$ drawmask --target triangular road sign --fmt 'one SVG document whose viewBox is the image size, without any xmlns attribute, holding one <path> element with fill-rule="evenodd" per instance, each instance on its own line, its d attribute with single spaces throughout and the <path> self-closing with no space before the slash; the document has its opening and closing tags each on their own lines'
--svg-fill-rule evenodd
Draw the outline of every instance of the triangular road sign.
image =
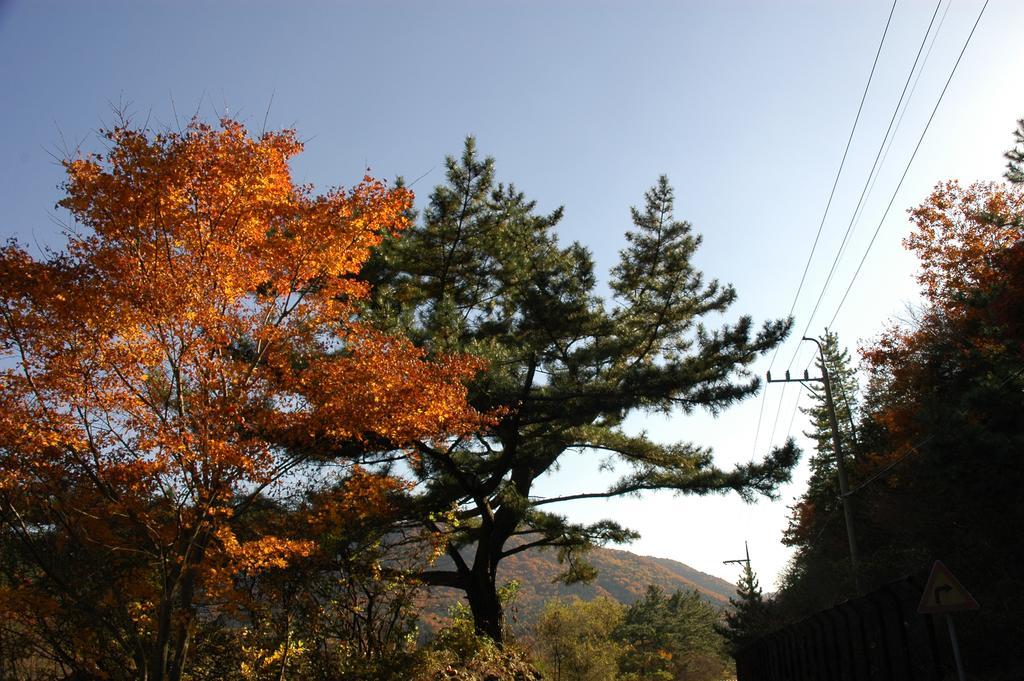
<svg viewBox="0 0 1024 681">
<path fill-rule="evenodd" d="M 980 605 L 953 575 L 947 567 L 940 561 L 936 560 L 933 566 L 925 587 L 918 609 L 920 614 L 936 614 L 979 609 Z"/>
</svg>

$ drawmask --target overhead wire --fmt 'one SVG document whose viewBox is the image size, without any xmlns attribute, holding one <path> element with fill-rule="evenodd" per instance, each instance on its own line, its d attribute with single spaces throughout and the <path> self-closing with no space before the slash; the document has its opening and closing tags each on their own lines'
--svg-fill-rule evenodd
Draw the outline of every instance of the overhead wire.
<svg viewBox="0 0 1024 681">
<path fill-rule="evenodd" d="M 831 191 L 802 274 L 798 287 L 787 316 L 791 318 L 806 279 L 807 274 L 819 241 L 845 164 L 873 78 L 898 0 L 894 0 L 888 16 L 882 36 L 879 42 L 869 75 L 857 111 Z M 778 345 L 770 363 L 772 367 L 778 351 Z"/>
<path fill-rule="evenodd" d="M 762 398 L 760 406 L 754 438 L 753 445 L 752 457 L 756 455 L 758 439 L 763 417 L 767 394 L 767 386 L 766 384 L 762 390 Z"/>
<path fill-rule="evenodd" d="M 828 325 L 831 328 L 845 303 L 856 281 L 884 223 L 907 176 L 910 168 L 917 154 L 962 59 L 973 37 L 990 0 L 986 0 L 979 13 L 950 73 L 912 153 L 897 185 L 858 265 Z"/>
<path fill-rule="evenodd" d="M 940 103 L 953 77 L 963 55 L 967 48 L 981 18 L 988 4 L 988 0 L 986 1 L 979 13 L 964 45 L 939 97 L 926 125 L 920 137 L 895 191 L 878 226 L 877 226 L 867 250 L 862 258 L 854 275 L 844 294 L 843 298 L 832 317 L 826 329 L 831 328 L 838 316 L 840 310 L 847 297 L 869 251 L 874 242 L 881 227 L 906 176 L 910 166 L 932 121 Z M 935 42 L 948 14 L 952 2 L 948 2 L 945 10 L 933 35 L 924 59 L 919 70 L 910 91 L 910 96 L 905 99 L 907 103 L 904 107 L 894 130 L 898 131 L 917 87 L 926 64 L 934 47 Z M 844 239 L 841 245 L 835 261 L 827 279 L 814 309 L 811 314 L 812 318 L 815 313 L 829 283 L 837 262 L 842 255 L 848 242 L 847 235 L 844 235 Z M 883 138 L 883 145 L 885 149 L 881 162 L 883 166 L 893 142 L 895 138 L 895 131 L 892 136 L 888 141 L 888 146 L 886 146 L 885 138 Z M 869 173 L 870 186 L 867 192 L 869 196 L 878 177 L 878 173 L 874 174 L 874 179 L 871 179 L 871 173 Z M 929 24 L 929 30 L 926 32 L 924 40 L 926 41 L 935 17 L 935 11 Z M 799 351 L 799 346 L 794 354 L 787 369 L 792 366 Z M 894 465 L 914 452 L 910 451 L 893 464 Z M 921 49 L 919 47 L 917 58 L 915 58 L 915 65 L 920 57 Z M 855 428 L 852 419 L 852 414 L 849 414 L 851 424 L 851 428 Z M 843 398 L 848 403 L 848 398 L 843 390 Z M 813 356 L 808 363 L 808 369 L 814 360 Z M 914 67 L 913 66 L 908 78 L 914 74 Z M 811 320 L 809 320 L 805 331 L 810 328 Z M 863 206 L 862 201 L 858 200 L 858 206 Z M 941 4 L 941 0 L 939 4 L 936 8 L 936 12 Z M 899 102 L 895 111 L 899 111 Z M 904 94 L 906 91 L 906 83 L 904 86 Z M 878 161 L 878 156 L 876 155 L 876 164 Z M 875 168 L 873 164 L 872 171 L 873 173 Z M 892 120 L 890 120 L 890 128 L 892 125 Z M 863 191 L 861 199 L 865 198 L 864 197 Z M 792 415 L 795 416 L 795 409 Z M 901 93 L 901 101 L 903 97 Z"/>
<path fill-rule="evenodd" d="M 809 392 L 809 388 L 805 385 L 803 385 L 804 390 L 798 393 L 798 397 L 794 404 L 787 430 L 786 440 L 788 441 L 792 433 L 792 429 L 795 422 L 795 418 L 798 411 L 801 399 Z"/>
<path fill-rule="evenodd" d="M 808 545 L 806 550 L 808 553 L 812 552 L 819 547 L 819 543 L 824 535 L 831 521 L 835 518 L 842 507 L 837 505 L 830 511 L 820 529 L 812 542 Z"/>
<path fill-rule="evenodd" d="M 946 0 L 946 6 L 938 25 L 931 38 L 929 45 L 908 96 L 887 144 L 878 169 L 873 177 L 864 202 L 861 206 L 856 218 L 855 231 L 857 227 L 881 173 L 881 168 L 884 167 L 907 112 L 915 94 L 922 75 L 926 68 L 937 39 L 942 29 L 952 4 L 952 0 Z M 844 240 L 840 248 L 840 259 L 845 252 L 851 240 Z"/>
<path fill-rule="evenodd" d="M 864 203 L 860 206 L 860 210 L 855 219 L 854 231 L 856 230 L 867 206 L 868 201 L 873 194 L 874 189 L 881 174 L 881 168 L 884 167 L 907 112 L 913 99 L 938 37 L 942 29 L 952 4 L 952 0 L 947 0 L 946 7 L 940 20 L 938 26 L 933 34 L 927 51 L 915 78 L 909 94 L 890 137 L 879 165 L 879 169 L 871 180 L 871 184 L 868 190 Z M 839 259 L 844 256 L 852 240 L 845 238 L 839 249 Z"/>
<path fill-rule="evenodd" d="M 896 126 L 891 137 L 886 145 L 884 153 L 881 160 L 882 167 L 887 159 L 893 143 L 916 91 L 921 78 L 937 40 L 939 34 L 940 34 L 952 4 L 952 0 L 947 0 L 945 8 L 934 33 L 933 33 L 923 60 L 915 78 L 908 97 L 896 123 Z M 844 387 L 840 383 L 839 387 L 847 407 L 847 415 L 850 423 L 851 431 L 855 445 L 858 444 L 856 429 L 853 419 L 853 411 Z M 867 194 L 869 198 L 880 175 L 880 168 L 878 173 L 875 173 Z M 849 241 L 844 237 L 837 258 L 841 258 Z M 890 468 L 886 468 L 871 479 L 865 482 L 862 486 L 869 483 L 889 469 Z M 893 466 L 901 461 L 915 451 L 912 450 L 891 465 Z M 861 212 L 856 217 L 857 222 L 863 213 L 865 203 L 861 207 Z M 916 446 L 921 446 L 928 441 L 924 440 Z M 835 314 L 830 324 L 835 321 Z M 853 494 L 859 487 L 849 493 Z M 830 280 L 826 280 L 826 287 Z M 928 34 L 926 31 L 926 38 Z"/>
<path fill-rule="evenodd" d="M 946 5 L 935 31 L 931 31 L 937 11 L 943 0 L 939 0 L 922 40 L 929 44 L 924 56 L 924 60 L 920 60 L 921 48 L 919 47 L 914 63 L 907 78 L 913 77 L 913 83 L 906 98 L 906 83 L 894 111 L 894 116 L 900 113 L 893 129 L 892 118 L 879 150 L 883 149 L 880 162 L 877 153 L 868 178 L 869 185 L 866 192 L 862 191 L 853 215 L 852 228 L 848 227 L 820 295 L 811 314 L 811 320 L 819 306 L 825 291 L 831 280 L 837 263 L 845 252 L 850 241 L 849 237 L 856 228 L 878 180 L 903 121 L 915 94 L 922 75 L 923 74 L 952 4 L 952 0 L 946 0 Z M 857 440 L 851 405 L 844 389 L 840 386 L 843 398 L 848 410 L 847 414 L 854 440 Z M 790 419 L 786 440 L 790 437 L 803 392 L 794 404 Z M 758 419 L 757 433 L 760 429 L 765 403 L 763 398 Z M 801 346 L 798 347 L 789 364 L 790 368 L 797 357 Z M 812 354 L 804 370 L 808 370 L 815 360 Z M 921 64 L 914 77 L 915 69 L 919 59 Z M 810 329 L 810 320 L 802 335 Z M 780 395 L 779 412 L 782 406 L 782 399 Z M 775 418 L 777 423 L 779 416 L 778 410 Z M 927 41 L 930 33 L 931 39 Z"/>
<path fill-rule="evenodd" d="M 844 151 L 829 197 L 818 228 L 799 283 L 788 313 L 787 318 L 791 318 L 800 295 L 826 220 L 856 131 L 866 98 L 876 70 L 878 62 L 892 19 L 898 0 L 893 1 L 871 68 Z M 760 409 L 754 438 L 753 449 L 756 452 L 766 399 L 767 385 Z M 779 343 L 775 349 L 769 364 L 769 369 L 773 366 L 781 346 Z M 785 383 L 780 398 L 780 404 L 785 392 Z"/>
<path fill-rule="evenodd" d="M 922 54 L 927 43 L 943 0 L 938 0 L 925 32 L 922 38 L 912 65 L 908 73 L 900 95 L 893 112 L 882 140 L 875 155 L 873 163 L 863 186 L 838 250 L 833 260 L 821 290 L 810 314 L 803 332 L 800 336 L 805 336 L 810 327 L 828 288 L 848 241 L 857 221 L 858 212 L 865 203 L 865 199 L 872 184 L 872 178 L 876 176 L 875 170 L 879 168 L 879 163 L 888 142 L 901 107 L 909 89 Z M 796 356 L 796 352 L 787 367 L 791 368 Z"/>
<path fill-rule="evenodd" d="M 784 401 L 785 389 L 788 385 L 788 383 L 783 383 L 783 389 L 781 393 L 776 412 L 771 433 L 769 437 L 769 446 L 773 442 L 782 408 Z"/>
<path fill-rule="evenodd" d="M 847 287 L 826 329 L 831 328 L 839 314 L 855 282 L 888 214 L 916 156 L 926 134 L 945 95 L 966 50 L 989 3 L 989 0 L 985 1 L 957 58 L 923 130 L 902 174 L 899 182 L 867 247 L 850 282 Z M 809 318 L 804 334 L 809 327 L 831 280 L 834 270 L 846 247 L 851 229 L 855 223 L 865 195 L 865 190 L 869 195 L 877 178 L 877 174 L 872 178 L 883 148 L 885 148 L 885 152 L 882 158 L 882 164 L 887 157 L 892 141 L 886 148 L 886 141 L 888 137 L 900 105 L 921 54 L 921 50 L 926 42 L 936 15 L 941 4 L 940 0 L 936 7 L 916 57 L 901 94 L 900 100 L 897 104 L 885 136 L 877 154 L 875 160 L 856 208 L 854 210 L 853 216 L 845 234 L 821 292 Z M 852 489 L 843 496 L 850 496 L 863 489 L 887 473 L 905 460 L 912 454 L 920 452 L 920 448 L 934 438 L 935 434 L 930 434 L 915 444 L 908 445 L 907 451 L 895 460 Z M 950 5 L 947 4 L 946 10 L 943 14 L 942 18 L 929 46 L 928 51 L 925 56 L 925 61 L 920 69 L 912 87 L 910 97 L 912 98 L 924 69 L 924 66 L 930 55 L 936 39 L 948 13 Z M 835 508 L 826 521 L 809 549 L 812 550 L 821 538 L 825 530 L 835 513 Z M 850 419 L 851 429 L 854 427 L 850 405 L 845 390 L 840 386 Z M 999 385 L 1000 387 L 1024 372 L 1024 368 L 1006 377 Z M 896 128 L 898 130 L 909 105 L 910 98 L 908 98 L 907 104 L 899 118 Z M 796 414 L 802 392 L 796 402 L 790 424 L 789 433 L 792 428 L 792 421 Z M 796 352 L 790 362 L 790 367 L 796 357 Z M 781 397 L 780 399 L 780 410 L 781 408 Z"/>
<path fill-rule="evenodd" d="M 935 434 L 933 433 L 912 444 L 907 445 L 907 451 L 897 459 L 878 471 L 866 480 L 847 492 L 846 496 L 852 495 L 878 479 L 910 456 L 915 453 L 920 453 L 920 448 L 935 438 Z M 1024 373 L 1024 367 L 1006 377 L 1001 382 L 996 385 L 997 389 Z"/>
</svg>

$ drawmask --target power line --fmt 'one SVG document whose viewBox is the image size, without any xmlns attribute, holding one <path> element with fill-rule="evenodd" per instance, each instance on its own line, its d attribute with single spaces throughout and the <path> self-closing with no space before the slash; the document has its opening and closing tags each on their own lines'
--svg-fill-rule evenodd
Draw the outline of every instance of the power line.
<svg viewBox="0 0 1024 681">
<path fill-rule="evenodd" d="M 907 76 L 898 101 L 892 113 L 889 123 L 875 157 L 870 171 L 866 179 L 836 255 L 832 263 L 823 286 L 811 312 L 804 330 L 801 335 L 805 335 L 809 329 L 831 281 L 849 238 L 855 225 L 858 212 L 864 203 L 880 160 L 885 149 L 894 125 L 914 75 L 943 0 L 938 0 L 929 23 L 923 36 L 911 68 Z"/>
<path fill-rule="evenodd" d="M 762 398 L 757 422 L 752 450 L 752 457 L 756 455 L 757 447 L 757 443 L 762 422 L 767 395 L 767 384 L 762 391 Z"/>
<path fill-rule="evenodd" d="M 946 7 L 940 20 L 938 26 L 933 34 L 927 51 L 915 78 L 905 104 L 887 145 L 879 167 L 884 167 L 897 135 L 915 94 L 922 75 L 926 67 L 938 36 L 940 34 L 953 0 L 947 0 Z M 880 171 L 875 174 L 868 191 L 867 198 L 870 198 L 880 175 Z M 856 219 L 858 224 L 866 207 L 867 200 L 865 200 Z M 850 243 L 847 239 L 840 248 L 841 253 L 845 254 L 846 248 Z"/>
<path fill-rule="evenodd" d="M 788 441 L 791 435 L 796 415 L 799 409 L 800 402 L 806 392 L 800 391 L 794 405 L 794 407 L 792 412 L 787 430 L 786 440 Z M 804 389 L 809 391 L 810 389 L 803 385 L 802 386 Z"/>
<path fill-rule="evenodd" d="M 876 480 L 907 458 L 912 454 L 920 452 L 919 448 L 925 445 L 936 436 L 933 432 L 914 444 L 908 445 L 908 451 L 860 484 L 847 492 L 847 495 L 852 495 Z M 1022 368 L 1002 380 L 996 387 L 998 389 L 1010 381 L 1024 373 L 1024 368 Z"/>
<path fill-rule="evenodd" d="M 875 54 L 869 77 L 865 86 L 850 134 L 821 220 L 796 292 L 787 317 L 791 317 L 805 281 L 808 270 L 820 238 L 848 154 L 878 62 L 879 58 L 898 0 L 894 0 L 882 36 Z M 779 346 L 777 346 L 770 362 L 770 367 L 773 366 L 779 350 Z"/>
<path fill-rule="evenodd" d="M 774 438 L 779 419 L 782 409 L 787 384 L 784 383 L 780 395 L 778 406 L 774 420 L 769 442 L 769 448 L 774 441 Z"/>
<path fill-rule="evenodd" d="M 786 318 L 792 317 L 817 246 L 841 176 L 848 154 L 878 62 L 881 51 L 885 41 L 898 0 L 894 0 L 886 22 L 858 108 L 852 128 L 823 214 L 797 289 Z M 756 453 L 758 439 L 765 408 L 767 386 L 766 386 L 759 413 L 752 450 Z M 775 347 L 770 363 L 769 368 L 773 367 L 781 347 L 781 343 Z M 785 385 L 780 398 L 780 410 L 785 391 Z M 777 412 L 775 420 L 777 424 L 778 416 Z"/>
<path fill-rule="evenodd" d="M 839 389 L 846 407 L 848 420 L 850 424 L 851 434 L 853 441 L 855 451 L 861 449 L 853 416 L 853 408 L 848 397 L 843 383 L 840 380 L 839 385 Z"/>
<path fill-rule="evenodd" d="M 933 109 L 893 194 L 855 271 L 851 280 L 844 293 L 828 326 L 832 327 L 842 308 L 868 256 L 900 189 L 919 150 L 925 136 L 946 93 L 964 54 L 990 1 L 986 0 L 980 11 Z"/>
<path fill-rule="evenodd" d="M 819 543 L 828 527 L 831 521 L 837 514 L 841 506 L 835 506 L 829 513 L 821 527 L 815 538 L 808 546 L 806 550 L 809 553 L 819 546 Z"/>
</svg>

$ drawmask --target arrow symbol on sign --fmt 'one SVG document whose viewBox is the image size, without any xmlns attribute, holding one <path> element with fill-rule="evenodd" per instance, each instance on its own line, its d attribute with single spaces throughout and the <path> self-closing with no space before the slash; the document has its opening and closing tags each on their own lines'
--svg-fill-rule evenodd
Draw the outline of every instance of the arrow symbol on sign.
<svg viewBox="0 0 1024 681">
<path fill-rule="evenodd" d="M 940 614 L 964 610 L 976 610 L 980 607 L 977 602 L 944 565 L 939 561 L 935 561 L 930 574 L 921 594 L 921 601 L 918 607 L 918 612 L 922 614 Z"/>
</svg>

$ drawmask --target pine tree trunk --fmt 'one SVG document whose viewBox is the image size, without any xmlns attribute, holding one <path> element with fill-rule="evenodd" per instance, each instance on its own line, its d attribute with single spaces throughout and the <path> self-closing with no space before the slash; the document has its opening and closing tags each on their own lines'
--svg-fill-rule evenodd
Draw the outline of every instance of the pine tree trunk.
<svg viewBox="0 0 1024 681">
<path fill-rule="evenodd" d="M 473 583 L 466 592 L 477 633 L 489 637 L 500 647 L 503 643 L 503 608 L 497 593 L 496 583 L 492 575 L 473 572 Z"/>
</svg>

